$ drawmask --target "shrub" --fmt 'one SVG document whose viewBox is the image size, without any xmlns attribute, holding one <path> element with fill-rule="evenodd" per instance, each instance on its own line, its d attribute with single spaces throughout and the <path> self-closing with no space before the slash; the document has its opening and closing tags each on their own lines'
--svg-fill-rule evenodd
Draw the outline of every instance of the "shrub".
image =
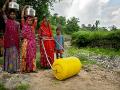
<svg viewBox="0 0 120 90">
<path fill-rule="evenodd" d="M 112 48 L 119 49 L 120 45 L 120 31 L 94 31 L 96 32 L 88 31 L 77 31 L 79 32 L 75 32 L 72 36 L 72 44 L 77 46 L 80 47 L 97 47 L 108 48 Z"/>
</svg>

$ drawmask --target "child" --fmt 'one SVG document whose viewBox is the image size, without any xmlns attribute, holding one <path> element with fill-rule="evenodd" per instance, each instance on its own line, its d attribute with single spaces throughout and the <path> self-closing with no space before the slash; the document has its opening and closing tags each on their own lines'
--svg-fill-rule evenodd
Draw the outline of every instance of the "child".
<svg viewBox="0 0 120 90">
<path fill-rule="evenodd" d="M 59 27 L 57 27 L 56 32 L 55 40 L 55 44 L 56 56 L 57 60 L 59 58 L 63 58 L 64 46 L 64 39 L 62 34 L 61 36 L 61 28 Z"/>
</svg>

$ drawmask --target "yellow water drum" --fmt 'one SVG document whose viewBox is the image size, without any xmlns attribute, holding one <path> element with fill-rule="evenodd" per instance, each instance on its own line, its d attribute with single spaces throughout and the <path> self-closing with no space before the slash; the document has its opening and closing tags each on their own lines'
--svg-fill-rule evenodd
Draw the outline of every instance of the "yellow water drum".
<svg viewBox="0 0 120 90">
<path fill-rule="evenodd" d="M 79 73 L 81 69 L 82 65 L 79 59 L 75 57 L 67 57 L 69 58 L 64 58 L 56 59 L 52 66 L 53 68 L 53 73 L 55 77 L 59 80 L 63 80 L 70 77 L 75 75 Z"/>
</svg>

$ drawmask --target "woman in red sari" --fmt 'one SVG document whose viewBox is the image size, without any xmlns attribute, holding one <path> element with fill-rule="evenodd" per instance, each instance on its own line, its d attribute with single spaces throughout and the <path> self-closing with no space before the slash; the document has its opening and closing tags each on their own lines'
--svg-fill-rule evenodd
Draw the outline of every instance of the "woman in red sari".
<svg viewBox="0 0 120 90">
<path fill-rule="evenodd" d="M 26 21 L 24 20 L 24 9 L 22 12 L 22 17 L 21 21 L 22 25 L 22 35 L 23 39 L 22 50 L 22 55 L 21 70 L 23 72 L 31 72 L 36 71 L 36 59 L 35 61 L 36 57 L 36 47 L 35 32 L 35 28 L 37 24 L 37 18 L 31 17 L 33 16 L 28 16 Z M 25 9 L 27 7 L 23 8 Z"/>
<path fill-rule="evenodd" d="M 53 64 L 54 60 L 54 46 L 55 48 L 54 39 L 52 33 L 51 27 L 45 16 L 44 15 L 43 20 L 41 23 L 39 30 L 39 34 L 40 42 L 39 40 L 40 46 L 40 57 L 41 55 L 40 59 L 40 63 L 42 68 L 50 68 L 50 66 L 47 60 L 48 57 L 48 61 L 49 59 L 51 66 Z M 46 50 L 46 54 L 45 52 Z"/>
</svg>

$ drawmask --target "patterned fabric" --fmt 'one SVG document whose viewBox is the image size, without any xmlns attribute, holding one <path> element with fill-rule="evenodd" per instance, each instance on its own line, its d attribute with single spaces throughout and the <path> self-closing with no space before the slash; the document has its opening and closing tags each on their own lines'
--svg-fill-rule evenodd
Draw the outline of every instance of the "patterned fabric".
<svg viewBox="0 0 120 90">
<path fill-rule="evenodd" d="M 4 36 L 4 47 L 6 48 L 10 48 L 10 47 L 15 45 L 19 51 L 19 31 L 18 31 L 20 27 L 19 23 L 13 20 L 9 19 L 7 19 L 6 24 L 6 28 Z"/>
<path fill-rule="evenodd" d="M 64 39 L 62 35 L 57 35 L 55 36 L 55 39 L 57 42 L 55 42 L 55 48 L 56 48 L 56 50 L 63 50 L 63 47 L 64 47 Z M 58 42 L 58 43 L 57 43 Z"/>
<path fill-rule="evenodd" d="M 47 58 L 48 57 L 49 60 L 52 65 L 54 61 L 54 50 L 55 44 L 54 43 L 54 39 L 52 35 L 52 31 L 49 23 L 48 27 L 47 25 L 46 27 L 45 22 L 42 21 L 39 31 L 40 38 L 41 36 L 42 38 L 41 37 L 39 42 L 40 44 L 40 57 L 41 55 L 40 60 L 41 67 L 46 68 L 50 68 L 50 66 L 48 62 L 47 63 Z M 45 52 L 44 49 L 45 47 L 45 49 L 46 51 L 47 56 L 46 58 Z M 44 47 L 44 48 L 43 49 L 43 45 Z"/>
<path fill-rule="evenodd" d="M 19 53 L 19 28 L 20 26 L 18 22 L 17 21 L 5 18 L 5 26 L 4 41 L 4 50 L 5 48 L 4 53 L 4 67 L 3 65 L 4 70 L 10 72 L 11 73 L 15 72 L 19 69 L 19 65 L 20 61 L 18 60 L 20 60 L 19 57 L 20 56 Z"/>
<path fill-rule="evenodd" d="M 35 34 L 35 29 L 37 25 L 37 20 L 34 20 L 34 22 L 32 26 L 32 30 Z M 21 23 L 22 27 L 27 23 L 27 20 L 25 24 L 25 20 L 23 19 L 22 18 Z M 28 19 L 31 17 L 27 18 Z"/>
<path fill-rule="evenodd" d="M 17 72 L 19 68 L 19 65 L 18 58 L 19 60 L 18 55 L 18 51 L 16 47 L 17 46 L 13 46 L 9 48 L 5 48 L 4 61 L 4 71 L 6 71 L 10 73 L 12 73 Z"/>
<path fill-rule="evenodd" d="M 22 60 L 21 67 L 21 71 L 26 72 L 35 71 L 36 69 L 36 60 L 35 62 L 36 54 L 36 45 L 35 34 L 32 30 L 32 27 L 27 24 L 23 24 L 25 25 L 21 25 L 23 26 L 22 29 L 22 35 L 24 39 L 23 41 L 22 50 Z"/>
</svg>

